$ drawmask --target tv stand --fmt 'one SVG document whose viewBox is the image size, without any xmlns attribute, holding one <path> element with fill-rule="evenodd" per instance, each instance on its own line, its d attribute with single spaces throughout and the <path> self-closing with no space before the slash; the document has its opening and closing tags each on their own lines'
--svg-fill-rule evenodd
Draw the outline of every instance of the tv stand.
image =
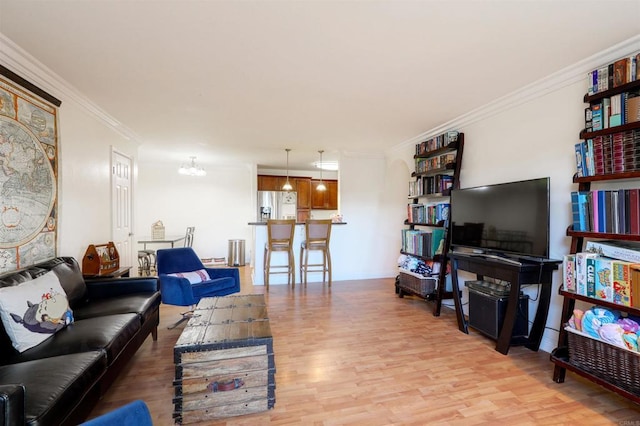
<svg viewBox="0 0 640 426">
<path fill-rule="evenodd" d="M 485 276 L 510 282 L 510 291 L 504 321 L 496 342 L 496 350 L 501 353 L 507 355 L 511 345 L 523 345 L 536 352 L 539 348 L 547 319 L 551 296 L 552 278 L 553 271 L 557 269 L 561 261 L 549 259 L 530 260 L 526 259 L 515 260 L 494 255 L 471 253 L 450 252 L 449 256 L 451 260 L 451 272 L 454 302 L 459 330 L 468 335 L 468 322 L 463 313 L 460 291 L 454 291 L 460 288 L 458 282 L 458 269 L 477 274 L 477 280 L 483 280 Z M 538 306 L 531 330 L 527 336 L 512 336 L 514 326 L 516 322 L 521 286 L 527 284 L 541 285 Z"/>
<path fill-rule="evenodd" d="M 523 265 L 521 264 L 523 263 L 518 260 L 503 255 L 484 253 L 474 253 L 470 256 L 477 257 L 491 259 L 493 259 L 513 264 L 514 265 Z"/>
</svg>

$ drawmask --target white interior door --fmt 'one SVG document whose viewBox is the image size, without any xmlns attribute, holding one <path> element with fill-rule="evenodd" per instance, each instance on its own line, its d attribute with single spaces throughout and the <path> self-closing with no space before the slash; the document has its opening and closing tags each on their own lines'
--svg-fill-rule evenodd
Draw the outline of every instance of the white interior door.
<svg viewBox="0 0 640 426">
<path fill-rule="evenodd" d="M 131 158 L 113 150 L 112 152 L 112 238 L 120 257 L 120 267 L 133 266 L 132 248 L 132 227 L 131 222 L 132 214 L 131 197 L 132 175 L 132 162 Z"/>
</svg>

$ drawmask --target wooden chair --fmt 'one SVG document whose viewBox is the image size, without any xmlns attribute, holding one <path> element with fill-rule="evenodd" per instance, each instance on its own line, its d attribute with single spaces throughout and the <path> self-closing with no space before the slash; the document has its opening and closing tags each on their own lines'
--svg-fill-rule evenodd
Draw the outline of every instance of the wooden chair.
<svg viewBox="0 0 640 426">
<path fill-rule="evenodd" d="M 307 272 L 322 272 L 323 284 L 327 277 L 329 286 L 331 286 L 332 278 L 330 248 L 330 238 L 332 223 L 330 219 L 325 220 L 321 219 L 307 219 L 305 223 L 305 240 L 301 243 L 300 250 L 300 275 L 301 283 L 307 284 Z M 309 263 L 309 251 L 314 250 L 322 252 L 322 263 Z"/>
<path fill-rule="evenodd" d="M 264 258 L 264 282 L 267 290 L 269 286 L 269 280 L 270 274 L 287 274 L 287 284 L 295 285 L 295 262 L 293 252 L 293 240 L 294 236 L 295 220 L 267 220 L 267 233 L 268 239 L 265 245 Z M 271 256 L 272 252 L 287 252 L 287 264 L 271 265 Z M 271 270 L 276 268 L 276 273 Z M 280 269 L 286 269 L 284 272 Z"/>
</svg>

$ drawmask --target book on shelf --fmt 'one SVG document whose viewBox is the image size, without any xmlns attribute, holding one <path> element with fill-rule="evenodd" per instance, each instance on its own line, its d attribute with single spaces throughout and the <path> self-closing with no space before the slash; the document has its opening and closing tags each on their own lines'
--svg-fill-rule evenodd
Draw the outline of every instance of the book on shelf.
<svg viewBox="0 0 640 426">
<path fill-rule="evenodd" d="M 580 252 L 575 254 L 576 275 L 576 293 L 582 295 L 587 296 L 587 279 L 588 273 L 593 274 L 593 269 L 590 271 L 588 271 L 587 266 L 587 260 L 593 260 L 599 255 L 595 253 L 584 252 Z M 592 268 L 593 268 L 593 263 L 590 263 Z"/>
<path fill-rule="evenodd" d="M 576 272 L 575 255 L 573 254 L 567 254 L 563 256 L 563 288 L 567 291 L 576 292 L 576 283 L 575 270 Z"/>
<path fill-rule="evenodd" d="M 585 252 L 596 254 L 612 258 L 640 264 L 640 242 L 635 242 L 616 240 L 590 240 L 586 242 L 585 248 Z"/>
<path fill-rule="evenodd" d="M 612 289 L 613 285 L 612 276 L 612 271 L 613 259 L 605 257 L 598 257 L 594 259 L 594 272 L 593 276 L 594 278 L 593 294 L 590 293 L 588 287 L 588 296 L 601 300 L 613 302 L 613 293 Z M 587 283 L 589 287 L 589 281 Z"/>
<path fill-rule="evenodd" d="M 612 299 L 613 303 L 625 306 L 631 306 L 632 281 L 631 280 L 631 267 L 634 263 L 613 259 L 611 273 L 612 281 Z M 640 285 L 639 281 L 637 285 Z"/>
<path fill-rule="evenodd" d="M 640 121 L 640 95 L 635 95 L 637 96 L 627 98 L 625 105 L 625 115 L 626 119 L 625 123 L 631 123 Z"/>
<path fill-rule="evenodd" d="M 589 231 L 588 222 L 588 216 L 587 191 L 574 191 L 571 193 L 572 207 L 573 229 L 576 231 Z"/>
<path fill-rule="evenodd" d="M 629 82 L 628 77 L 629 58 L 623 58 L 614 62 L 613 67 L 613 73 L 614 71 L 613 80 L 613 88 L 618 87 L 625 84 Z"/>
</svg>

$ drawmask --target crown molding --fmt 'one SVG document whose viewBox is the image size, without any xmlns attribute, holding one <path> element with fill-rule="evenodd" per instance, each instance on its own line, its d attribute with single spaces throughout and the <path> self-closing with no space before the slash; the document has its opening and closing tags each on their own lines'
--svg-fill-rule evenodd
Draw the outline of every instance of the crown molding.
<svg viewBox="0 0 640 426">
<path fill-rule="evenodd" d="M 122 124 L 95 104 L 62 78 L 0 32 L 0 61 L 5 67 L 60 99 L 73 101 L 84 110 L 127 140 L 138 143 L 140 139 L 133 131 Z"/>
<path fill-rule="evenodd" d="M 599 67 L 603 64 L 613 62 L 618 59 L 636 52 L 640 51 L 640 34 L 626 40 L 550 75 L 525 86 L 513 92 L 442 124 L 416 136 L 404 141 L 392 148 L 387 152 L 395 152 L 429 139 L 450 130 L 457 130 L 505 111 L 543 96 L 580 81 L 585 81 L 587 73 Z"/>
</svg>

